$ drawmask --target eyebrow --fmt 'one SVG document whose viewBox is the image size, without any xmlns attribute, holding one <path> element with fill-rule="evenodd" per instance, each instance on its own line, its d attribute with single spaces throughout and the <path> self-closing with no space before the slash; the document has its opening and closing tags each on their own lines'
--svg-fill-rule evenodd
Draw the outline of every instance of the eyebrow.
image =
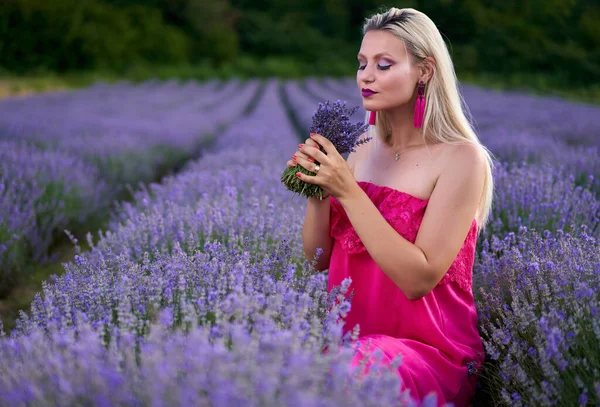
<svg viewBox="0 0 600 407">
<path fill-rule="evenodd" d="M 384 55 L 388 55 L 393 58 L 393 56 L 387 52 L 383 52 L 375 55 L 374 58 L 378 58 Z M 358 53 L 357 57 L 366 57 L 363 54 L 359 53 Z"/>
</svg>

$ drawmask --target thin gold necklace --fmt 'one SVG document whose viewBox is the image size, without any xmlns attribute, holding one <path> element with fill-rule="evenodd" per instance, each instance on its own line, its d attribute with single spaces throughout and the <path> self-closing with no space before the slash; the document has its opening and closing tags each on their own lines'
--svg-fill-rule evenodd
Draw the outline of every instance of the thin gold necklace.
<svg viewBox="0 0 600 407">
<path fill-rule="evenodd" d="M 406 148 L 402 151 L 398 153 L 395 153 L 395 157 L 394 160 L 397 161 L 398 161 L 399 158 L 401 154 L 402 154 L 411 148 L 412 148 L 424 145 L 425 144 L 419 144 L 421 145 L 416 145 L 410 146 Z"/>
</svg>

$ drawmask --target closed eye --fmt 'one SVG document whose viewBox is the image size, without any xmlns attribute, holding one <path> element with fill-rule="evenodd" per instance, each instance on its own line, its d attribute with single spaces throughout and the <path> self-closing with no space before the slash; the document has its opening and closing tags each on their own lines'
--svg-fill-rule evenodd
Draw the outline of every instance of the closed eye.
<svg viewBox="0 0 600 407">
<path fill-rule="evenodd" d="M 380 70 L 387 70 L 393 65 L 383 65 L 383 66 L 378 64 L 377 67 Z M 362 65 L 364 66 L 359 66 L 358 70 L 364 70 L 366 67 L 366 65 Z"/>
</svg>

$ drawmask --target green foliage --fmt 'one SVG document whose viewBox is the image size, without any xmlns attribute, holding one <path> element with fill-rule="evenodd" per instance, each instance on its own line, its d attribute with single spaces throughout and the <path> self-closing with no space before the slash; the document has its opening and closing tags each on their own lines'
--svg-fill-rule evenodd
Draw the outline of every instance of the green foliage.
<svg viewBox="0 0 600 407">
<path fill-rule="evenodd" d="M 453 58 L 458 71 L 463 70 L 473 72 L 481 71 L 498 73 L 531 72 L 541 72 L 565 77 L 566 81 L 579 84 L 597 82 L 600 75 L 600 31 L 595 24 L 591 23 L 590 17 L 599 16 L 600 5 L 590 0 L 524 0 L 511 0 L 483 4 L 476 0 L 452 1 L 445 5 L 439 5 L 437 1 L 423 1 L 427 5 L 422 8 L 436 23 L 442 32 L 450 39 L 453 46 L 461 49 Z M 459 16 L 459 21 L 455 20 L 454 16 Z"/>
<path fill-rule="evenodd" d="M 129 64 L 139 61 L 180 63 L 186 61 L 190 52 L 190 41 L 180 28 L 166 25 L 159 10 L 141 6 L 133 6 L 122 10 L 98 0 L 54 0 L 50 2 L 43 0 L 15 0 L 5 6 L 0 18 L 0 65 L 15 71 L 39 70 L 64 71 L 79 69 L 102 69 L 121 70 Z"/>
<path fill-rule="evenodd" d="M 194 52 L 192 61 L 196 61 L 200 59 L 209 58 L 218 63 L 234 60 L 238 53 L 239 47 L 238 35 L 235 31 L 233 25 L 238 15 L 229 5 L 227 1 L 221 0 L 205 1 L 207 0 L 188 0 L 183 2 L 185 3 L 185 20 L 195 42 Z"/>
<path fill-rule="evenodd" d="M 252 49 L 254 54 L 261 56 L 275 55 L 294 56 L 304 61 L 312 61 L 314 65 L 320 64 L 322 59 L 334 50 L 336 55 L 340 55 L 340 51 L 346 51 L 351 47 L 338 37 L 326 35 L 315 27 L 301 21 L 301 17 L 291 12 L 277 18 L 264 11 L 249 11 L 240 22 L 239 30 L 244 49 Z"/>
<path fill-rule="evenodd" d="M 587 86 L 600 81 L 600 4 L 594 0 L 507 0 L 503 1 L 459 0 L 407 0 L 398 4 L 385 4 L 376 0 L 41 0 L 4 0 L 0 17 L 0 66 L 13 73 L 100 70 L 126 75 L 137 72 L 141 76 L 155 68 L 164 76 L 176 65 L 180 75 L 186 69 L 188 77 L 268 76 L 273 74 L 288 77 L 330 75 L 353 75 L 356 69 L 356 51 L 360 46 L 362 25 L 365 18 L 392 5 L 399 7 L 412 7 L 424 12 L 435 22 L 448 44 L 458 74 L 482 75 L 542 74 L 546 77 L 560 78 L 561 86 Z"/>
</svg>

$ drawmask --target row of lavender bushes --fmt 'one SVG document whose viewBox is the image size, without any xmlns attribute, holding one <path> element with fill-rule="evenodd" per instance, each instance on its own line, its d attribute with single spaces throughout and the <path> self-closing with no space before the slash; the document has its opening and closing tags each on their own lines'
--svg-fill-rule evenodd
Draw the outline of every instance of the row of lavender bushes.
<svg viewBox="0 0 600 407">
<path fill-rule="evenodd" d="M 150 81 L 136 85 L 124 82 L 113 85 L 99 84 L 83 90 L 52 93 L 22 98 L 11 98 L 0 101 L 0 292 L 4 292 L 24 273 L 28 264 L 48 260 L 48 249 L 65 227 L 71 228 L 100 223 L 92 221 L 105 217 L 112 202 L 122 196 L 128 185 L 151 181 L 199 152 L 222 127 L 241 114 L 255 96 L 260 82 L 254 81 L 248 83 L 232 80 L 227 82 L 185 83 Z"/>
<path fill-rule="evenodd" d="M 91 249 L 65 266 L 65 274 L 45 283 L 42 294 L 35 299 L 28 314 L 22 313 L 16 329 L 0 343 L 0 389 L 0 402 L 19 404 L 160 404 L 191 403 L 227 405 L 411 405 L 397 398 L 399 381 L 393 373 L 375 370 L 364 381 L 348 374 L 349 346 L 340 336 L 340 323 L 351 305 L 326 294 L 326 274 L 313 272 L 301 250 L 301 229 L 306 202 L 283 189 L 278 178 L 298 141 L 277 97 L 281 95 L 300 121 L 309 119 L 319 99 L 294 81 L 280 85 L 270 82 L 256 111 L 219 135 L 206 155 L 173 177 L 138 191 L 133 202 L 122 204 L 113 216 L 110 228 Z M 573 169 L 558 162 L 530 163 L 515 161 L 500 165 L 495 170 L 497 197 L 488 234 L 480 238 L 474 274 L 474 290 L 488 362 L 483 373 L 484 389 L 475 401 L 482 405 L 597 405 L 600 401 L 600 366 L 597 358 L 600 260 L 597 196 L 592 189 L 578 184 Z M 351 93 L 348 82 L 326 81 L 314 89 L 330 100 Z M 501 127 L 507 117 L 501 115 L 496 126 Z M 432 397 L 424 405 L 437 405 Z M 332 352 L 321 354 L 325 346 Z"/>
</svg>

